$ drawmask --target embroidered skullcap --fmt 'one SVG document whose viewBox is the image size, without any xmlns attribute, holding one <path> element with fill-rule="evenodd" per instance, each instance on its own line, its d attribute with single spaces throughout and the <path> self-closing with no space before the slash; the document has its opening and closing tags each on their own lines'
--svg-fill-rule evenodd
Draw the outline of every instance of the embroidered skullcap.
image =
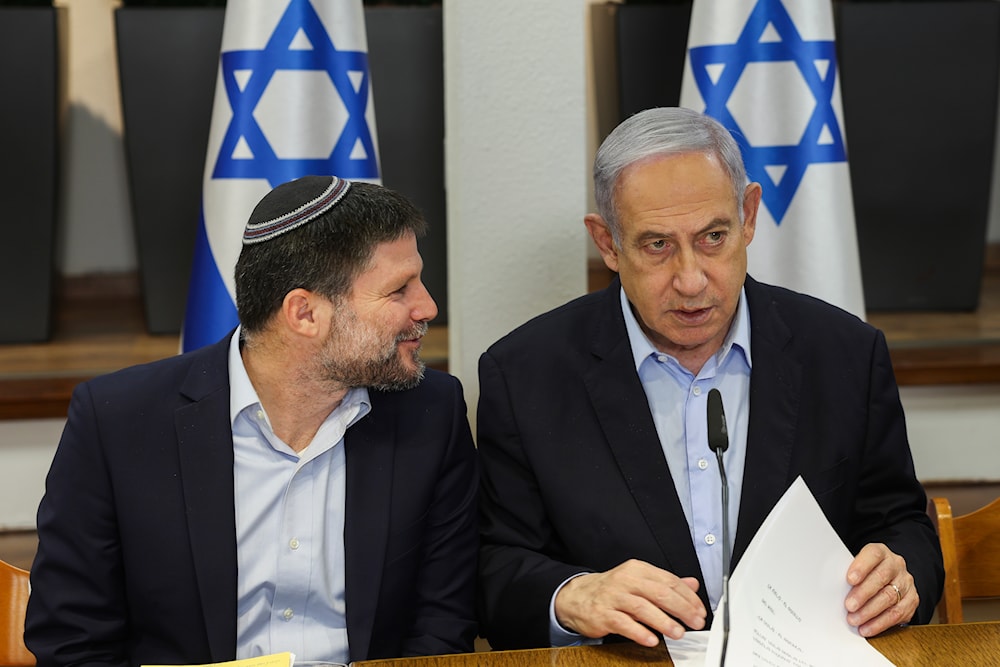
<svg viewBox="0 0 1000 667">
<path fill-rule="evenodd" d="M 310 222 L 331 209 L 345 196 L 350 187 L 350 181 L 333 176 L 304 176 L 297 179 L 277 186 L 260 201 L 254 209 L 246 226 L 243 238 L 243 244 L 248 245 L 267 241 Z"/>
</svg>

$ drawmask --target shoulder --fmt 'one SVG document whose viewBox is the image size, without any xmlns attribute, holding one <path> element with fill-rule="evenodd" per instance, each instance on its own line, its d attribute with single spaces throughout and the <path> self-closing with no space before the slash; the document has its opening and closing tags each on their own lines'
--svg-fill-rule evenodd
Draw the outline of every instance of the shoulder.
<svg viewBox="0 0 1000 667">
<path fill-rule="evenodd" d="M 463 389 L 460 380 L 456 377 L 446 372 L 430 368 L 426 368 L 423 380 L 413 389 L 408 391 L 412 392 L 417 396 L 423 396 L 462 395 Z"/>
<path fill-rule="evenodd" d="M 616 279 L 608 288 L 581 296 L 530 319 L 503 336 L 488 348 L 487 354 L 498 357 L 522 353 L 527 350 L 538 350 L 544 353 L 549 347 L 572 348 L 590 344 L 597 331 L 608 325 L 614 326 L 619 321 L 624 332 L 624 322 L 619 305 L 620 284 Z"/>
<path fill-rule="evenodd" d="M 860 335 L 874 335 L 877 330 L 872 326 L 851 313 L 818 298 L 778 286 L 757 282 L 748 275 L 745 285 L 751 320 L 751 325 L 755 325 L 762 319 L 778 318 L 797 330 L 814 330 L 818 333 L 823 332 L 842 332 Z"/>
<path fill-rule="evenodd" d="M 116 400 L 132 403 L 139 401 L 147 401 L 152 398 L 167 399 L 173 393 L 184 390 L 185 385 L 205 386 L 207 391 L 228 385 L 228 353 L 229 335 L 217 343 L 186 353 L 143 364 L 136 365 L 98 376 L 80 384 L 73 393 L 88 392 L 101 402 Z"/>
<path fill-rule="evenodd" d="M 776 286 L 759 283 L 748 277 L 745 285 L 750 312 L 751 346 L 758 351 L 768 348 L 781 351 L 801 361 L 810 360 L 814 363 L 831 365 L 844 369 L 850 366 L 869 366 L 876 361 L 888 363 L 888 347 L 882 332 L 849 312 L 814 297 Z"/>
<path fill-rule="evenodd" d="M 460 404 L 464 407 L 463 388 L 459 379 L 451 374 L 428 367 L 421 382 L 413 388 L 400 391 L 385 391 L 369 389 L 369 395 L 374 408 L 383 409 L 391 409 L 404 413 L 411 412 L 434 413 L 452 412 L 453 406 Z"/>
<path fill-rule="evenodd" d="M 445 457 L 457 456 L 463 459 L 468 458 L 474 450 L 462 385 L 456 377 L 441 371 L 427 368 L 424 378 L 415 388 L 399 391 L 385 391 L 368 389 L 372 410 L 351 432 L 393 442 L 400 456 L 407 452 L 423 452 L 426 456 L 435 450 Z"/>
</svg>

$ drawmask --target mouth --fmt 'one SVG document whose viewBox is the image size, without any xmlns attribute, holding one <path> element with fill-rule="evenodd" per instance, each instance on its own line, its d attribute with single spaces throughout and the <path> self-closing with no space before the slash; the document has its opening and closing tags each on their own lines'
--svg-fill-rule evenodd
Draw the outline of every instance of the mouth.
<svg viewBox="0 0 1000 667">
<path fill-rule="evenodd" d="M 696 326 L 705 323 L 709 318 L 712 312 L 711 307 L 706 308 L 688 309 L 674 309 L 671 312 L 676 319 L 688 326 Z"/>
<path fill-rule="evenodd" d="M 422 342 L 422 338 L 426 335 L 428 328 L 427 323 L 423 323 L 415 327 L 398 335 L 396 340 L 398 344 L 403 345 L 414 346 L 419 348 Z"/>
</svg>

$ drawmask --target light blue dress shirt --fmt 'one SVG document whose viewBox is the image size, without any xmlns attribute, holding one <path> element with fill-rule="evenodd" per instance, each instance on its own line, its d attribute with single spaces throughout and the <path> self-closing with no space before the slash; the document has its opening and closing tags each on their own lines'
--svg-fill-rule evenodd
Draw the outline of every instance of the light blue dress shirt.
<svg viewBox="0 0 1000 667">
<path fill-rule="evenodd" d="M 642 331 L 622 290 L 621 302 L 634 359 L 672 479 L 690 529 L 690 535 L 698 557 L 712 609 L 716 609 L 722 590 L 722 514 L 721 479 L 715 453 L 709 449 L 707 435 L 707 395 L 712 388 L 718 389 L 722 396 L 729 437 L 729 447 L 723 456 L 729 492 L 730 551 L 735 540 L 744 469 L 749 412 L 749 386 L 752 363 L 750 353 L 750 322 L 745 293 L 741 291 L 735 319 L 719 351 L 707 360 L 696 376 L 692 374 L 673 357 L 658 351 Z"/>
<path fill-rule="evenodd" d="M 715 453 L 709 450 L 707 436 L 707 394 L 716 387 L 722 395 L 730 446 L 723 456 L 729 491 L 730 551 L 735 540 L 744 469 L 749 412 L 749 384 L 752 365 L 750 349 L 750 321 L 745 292 L 741 291 L 735 319 L 719 351 L 706 362 L 697 375 L 692 374 L 673 357 L 657 350 L 642 330 L 622 289 L 619 296 L 634 361 L 673 482 L 685 515 L 706 586 L 711 607 L 715 611 L 722 593 L 722 514 L 721 479 Z M 562 628 L 555 619 L 554 601 L 563 581 L 550 600 L 550 641 L 554 647 L 580 643 L 581 637 Z M 686 577 L 694 573 L 675 573 Z"/>
<path fill-rule="evenodd" d="M 352 389 L 325 420 L 308 446 L 297 454 L 273 432 L 241 359 L 238 330 L 231 340 L 229 356 L 231 416 L 235 459 L 234 470 L 238 571 L 237 608 L 237 658 L 241 659 L 291 650 L 299 661 L 349 662 L 349 650 L 346 624 L 344 539 L 346 471 L 344 437 L 347 429 L 371 410 L 367 389 Z"/>
</svg>

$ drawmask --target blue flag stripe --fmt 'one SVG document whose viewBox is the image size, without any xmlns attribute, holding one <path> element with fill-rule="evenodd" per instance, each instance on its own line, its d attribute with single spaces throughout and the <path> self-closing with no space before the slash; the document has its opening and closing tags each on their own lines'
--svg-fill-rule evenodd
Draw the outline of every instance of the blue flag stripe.
<svg viewBox="0 0 1000 667">
<path fill-rule="evenodd" d="M 227 5 L 226 27 L 239 26 L 251 34 L 224 33 L 219 62 L 219 84 L 209 140 L 202 204 L 181 344 L 184 352 L 218 341 L 239 322 L 231 291 L 233 263 L 240 252 L 244 224 L 252 203 L 247 197 L 259 196 L 262 181 L 271 188 L 304 175 L 335 175 L 349 179 L 379 181 L 379 170 L 374 123 L 369 126 L 371 90 L 362 1 L 358 0 L 284 0 L 280 16 L 275 23 L 275 0 L 248 0 Z M 287 149 L 290 135 L 292 146 L 312 146 L 333 139 L 329 154 Z M 262 103 L 275 80 L 278 86 L 269 103 Z M 272 103 L 274 94 L 284 95 L 287 103 Z M 326 10 L 322 15 L 335 18 L 326 26 L 317 7 Z M 270 140 L 284 141 L 281 151 Z M 337 137 L 329 137 L 331 127 L 338 129 Z M 329 102 L 339 98 L 339 107 Z"/>
<path fill-rule="evenodd" d="M 203 208 L 199 222 L 194 252 L 191 281 L 189 288 L 182 339 L 185 352 L 216 342 L 238 324 L 237 312 L 220 273 L 207 236 L 204 213 Z"/>
</svg>

